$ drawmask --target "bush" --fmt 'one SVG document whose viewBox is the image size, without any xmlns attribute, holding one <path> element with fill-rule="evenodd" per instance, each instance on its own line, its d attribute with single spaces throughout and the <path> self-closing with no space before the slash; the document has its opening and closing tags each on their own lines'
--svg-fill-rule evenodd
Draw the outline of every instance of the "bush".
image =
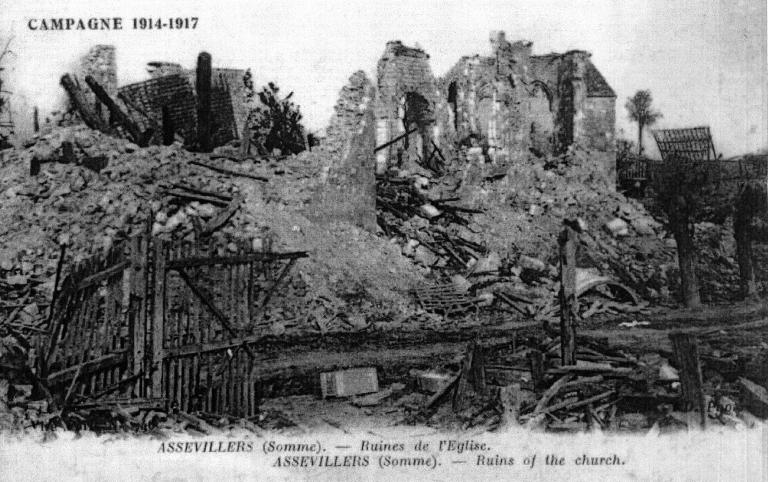
<svg viewBox="0 0 768 482">
<path fill-rule="evenodd" d="M 293 91 L 283 98 L 280 97 L 280 88 L 271 81 L 259 93 L 254 92 L 252 76 L 248 69 L 243 80 L 246 88 L 248 101 L 252 106 L 247 117 L 247 124 L 251 132 L 251 141 L 257 148 L 260 154 L 270 154 L 276 149 L 285 154 L 295 154 L 305 150 L 304 128 L 301 123 L 302 117 L 299 107 L 291 101 Z"/>
</svg>

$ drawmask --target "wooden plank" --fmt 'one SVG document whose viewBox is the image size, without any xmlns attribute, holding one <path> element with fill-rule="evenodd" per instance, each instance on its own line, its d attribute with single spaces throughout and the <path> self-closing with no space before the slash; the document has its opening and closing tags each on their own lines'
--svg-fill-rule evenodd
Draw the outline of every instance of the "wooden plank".
<svg viewBox="0 0 768 482">
<path fill-rule="evenodd" d="M 415 127 L 410 130 L 389 141 L 374 148 L 374 152 L 377 152 L 390 146 L 405 138 L 419 129 Z"/>
<path fill-rule="evenodd" d="M 261 176 L 254 175 L 249 173 L 238 171 L 228 169 L 201 161 L 197 160 L 192 160 L 190 164 L 206 168 L 220 173 L 239 177 L 243 177 L 260 181 L 264 182 L 268 182 L 270 180 L 268 178 Z"/>
<path fill-rule="evenodd" d="M 226 208 L 218 213 L 203 226 L 202 233 L 204 236 L 212 233 L 221 227 L 236 213 L 243 201 L 243 196 L 236 196 L 227 206 Z"/>
<path fill-rule="evenodd" d="M 307 258 L 308 254 L 304 252 L 268 253 L 254 252 L 253 253 L 231 256 L 197 256 L 184 259 L 169 260 L 166 265 L 167 269 L 171 269 L 175 270 L 187 268 L 216 265 L 222 265 L 243 264 L 258 261 L 268 261 Z"/>
<path fill-rule="evenodd" d="M 574 365 L 576 352 L 576 337 L 575 326 L 578 315 L 578 305 L 576 289 L 576 246 L 578 234 L 570 225 L 566 225 L 558 239 L 560 250 L 560 274 L 561 284 L 559 296 L 560 304 L 560 311 L 561 361 L 562 365 Z"/>
<path fill-rule="evenodd" d="M 185 191 L 189 193 L 196 194 L 206 198 L 216 198 L 225 205 L 233 199 L 233 196 L 226 194 L 218 192 L 200 189 L 200 188 L 182 183 L 170 183 L 169 185 L 177 190 Z"/>
<path fill-rule="evenodd" d="M 169 189 L 164 191 L 164 194 L 176 197 L 190 201 L 196 201 L 211 204 L 218 206 L 228 206 L 229 203 L 219 197 L 208 196 L 201 194 L 183 191 L 178 189 Z"/>
<path fill-rule="evenodd" d="M 707 412 L 703 390 L 703 379 L 699 356 L 698 345 L 695 335 L 688 333 L 675 332 L 669 335 L 678 367 L 682 391 L 682 398 L 685 405 L 685 410 L 698 409 L 702 427 L 706 427 Z"/>
<path fill-rule="evenodd" d="M 197 59 L 196 78 L 195 86 L 197 97 L 197 144 L 200 151 L 205 152 L 211 152 L 213 148 L 212 139 L 212 125 L 211 96 L 211 78 L 212 72 L 211 64 L 212 60 L 210 54 L 206 52 L 200 52 Z"/>
<path fill-rule="evenodd" d="M 768 419 L 768 389 L 762 386 L 757 384 L 746 378 L 740 377 L 738 380 L 738 384 L 743 398 L 745 407 L 747 407 L 751 413 L 764 419 Z"/>
<path fill-rule="evenodd" d="M 127 350 L 109 354 L 83 363 L 78 365 L 74 366 L 49 374 L 46 380 L 52 386 L 61 384 L 71 379 L 79 370 L 82 376 L 86 376 L 127 362 Z"/>
<path fill-rule="evenodd" d="M 153 292 L 154 296 L 153 307 L 152 330 L 151 377 L 151 396 L 155 397 L 159 397 L 162 392 L 162 368 L 165 315 L 166 291 L 165 287 L 166 279 L 166 253 L 167 247 L 165 242 L 161 240 L 156 240 L 154 247 L 154 279 Z"/>
<path fill-rule="evenodd" d="M 238 337 L 237 331 L 232 326 L 227 318 L 200 289 L 186 272 L 182 269 L 176 269 L 192 291 L 203 303 L 233 337 Z M 253 358 L 256 357 L 247 345 L 243 345 L 244 350 Z"/>
<path fill-rule="evenodd" d="M 65 74 L 60 78 L 60 83 L 67 92 L 70 99 L 80 115 L 82 119 L 89 128 L 105 132 L 109 131 L 108 127 L 101 117 L 96 113 L 92 109 L 79 86 L 73 81 L 69 74 Z"/>
<path fill-rule="evenodd" d="M 130 267 L 130 260 L 125 260 L 123 261 L 96 273 L 85 278 L 77 284 L 77 290 L 82 290 L 107 279 Z"/>
<path fill-rule="evenodd" d="M 115 102 L 98 82 L 90 75 L 86 75 L 85 82 L 89 86 L 96 96 L 108 109 L 112 118 L 121 124 L 125 129 L 131 138 L 131 140 L 141 147 L 146 147 L 148 144 L 148 136 L 143 135 L 138 126 Z"/>
</svg>

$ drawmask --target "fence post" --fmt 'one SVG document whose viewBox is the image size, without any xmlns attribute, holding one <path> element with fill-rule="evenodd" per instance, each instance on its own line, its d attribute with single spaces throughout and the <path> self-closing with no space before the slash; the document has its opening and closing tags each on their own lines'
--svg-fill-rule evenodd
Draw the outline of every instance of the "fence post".
<svg viewBox="0 0 768 482">
<path fill-rule="evenodd" d="M 162 395 L 163 347 L 165 304 L 166 257 L 167 245 L 163 240 L 158 239 L 154 241 L 154 280 L 151 291 L 153 298 L 152 335 L 152 343 L 151 347 L 152 351 L 150 373 L 151 371 L 151 397 L 158 398 Z"/>
<path fill-rule="evenodd" d="M 148 304 L 147 290 L 148 286 L 146 263 L 147 263 L 147 248 L 148 238 L 147 234 L 143 233 L 132 237 L 130 248 L 131 269 L 129 330 L 131 347 L 129 364 L 132 374 L 136 375 L 145 370 L 144 361 L 145 361 L 146 335 L 147 330 L 146 319 Z M 137 383 L 136 392 L 141 398 L 147 394 L 144 381 L 145 376 L 141 376 Z"/>
<path fill-rule="evenodd" d="M 578 234 L 570 225 L 566 224 L 558 239 L 560 248 L 560 270 L 561 284 L 559 296 L 561 324 L 560 328 L 561 344 L 561 359 L 562 365 L 575 365 L 576 339 L 575 325 L 578 314 L 578 304 L 576 292 L 576 245 Z"/>
</svg>

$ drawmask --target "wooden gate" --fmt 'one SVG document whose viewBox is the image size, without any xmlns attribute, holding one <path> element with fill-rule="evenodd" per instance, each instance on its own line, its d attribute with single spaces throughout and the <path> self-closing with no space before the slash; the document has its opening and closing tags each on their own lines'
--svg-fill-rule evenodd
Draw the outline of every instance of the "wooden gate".
<svg viewBox="0 0 768 482">
<path fill-rule="evenodd" d="M 75 266 L 63 283 L 54 313 L 46 366 L 49 387 L 65 387 L 64 402 L 130 400 L 132 404 L 161 405 L 186 411 L 201 411 L 247 417 L 256 414 L 258 407 L 257 381 L 254 376 L 255 355 L 250 346 L 261 336 L 258 331 L 268 303 L 278 291 L 296 260 L 306 253 L 277 253 L 252 249 L 250 241 L 223 246 L 213 243 L 169 242 L 142 235 L 114 248 L 105 256 L 88 260 Z"/>
<path fill-rule="evenodd" d="M 165 273 L 165 278 L 156 284 L 156 290 L 155 320 L 163 319 L 162 347 L 154 347 L 162 359 L 162 383 L 165 398 L 185 411 L 201 411 L 249 417 L 256 413 L 258 406 L 257 384 L 253 374 L 255 355 L 249 346 L 259 338 L 259 321 L 268 302 L 278 290 L 294 262 L 305 253 L 275 253 L 253 250 L 249 242 L 224 247 L 213 245 L 203 246 L 191 244 L 157 245 L 155 249 L 155 271 Z"/>
<path fill-rule="evenodd" d="M 84 260 L 72 267 L 68 276 L 63 280 L 59 296 L 53 310 L 50 341 L 44 363 L 46 377 L 49 387 L 64 395 L 63 403 L 79 398 L 98 399 L 120 392 L 120 389 L 138 380 L 140 371 L 133 369 L 132 358 L 134 353 L 127 314 L 130 310 L 132 289 L 130 274 L 131 261 L 127 244 L 123 243 L 111 248 L 106 255 Z"/>
</svg>

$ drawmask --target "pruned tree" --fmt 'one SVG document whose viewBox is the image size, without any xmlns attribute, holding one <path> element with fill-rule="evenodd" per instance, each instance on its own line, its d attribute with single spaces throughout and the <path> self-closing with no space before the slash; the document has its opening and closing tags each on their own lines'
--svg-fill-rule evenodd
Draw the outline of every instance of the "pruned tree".
<svg viewBox="0 0 768 482">
<path fill-rule="evenodd" d="M 628 98 L 625 106 L 629 115 L 629 119 L 638 123 L 638 155 L 643 155 L 643 132 L 645 127 L 653 125 L 656 121 L 662 117 L 661 113 L 653 109 L 652 105 L 653 101 L 650 90 L 638 90 L 632 97 Z"/>
<path fill-rule="evenodd" d="M 697 251 L 694 243 L 695 223 L 720 218 L 728 213 L 718 212 L 725 207 L 718 207 L 711 202 L 716 196 L 718 170 L 712 162 L 689 160 L 677 157 L 670 157 L 663 161 L 654 163 L 651 172 L 651 185 L 656 194 L 655 199 L 658 207 L 666 217 L 667 227 L 673 234 L 677 247 L 682 299 L 686 307 L 695 309 L 701 307 L 698 276 L 696 271 Z"/>
<path fill-rule="evenodd" d="M 278 149 L 284 154 L 289 153 L 295 154 L 305 150 L 304 129 L 302 122 L 302 115 L 298 106 L 292 102 L 293 91 L 284 97 L 280 97 L 280 89 L 275 83 L 269 82 L 259 93 L 255 92 L 252 75 L 249 68 L 243 79 L 246 91 L 246 95 L 250 108 L 247 120 L 247 124 L 252 136 L 251 141 L 263 155 Z"/>
</svg>

